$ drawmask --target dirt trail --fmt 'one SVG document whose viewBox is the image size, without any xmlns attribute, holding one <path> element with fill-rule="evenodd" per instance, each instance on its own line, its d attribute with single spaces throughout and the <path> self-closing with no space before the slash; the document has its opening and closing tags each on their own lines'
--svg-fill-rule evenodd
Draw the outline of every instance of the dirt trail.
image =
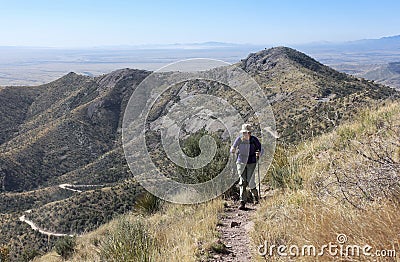
<svg viewBox="0 0 400 262">
<path fill-rule="evenodd" d="M 217 227 L 221 237 L 219 241 L 223 243 L 226 247 L 226 252 L 221 254 L 213 252 L 208 262 L 221 262 L 219 261 L 228 262 L 245 262 L 254 260 L 252 256 L 256 253 L 257 247 L 251 245 L 250 233 L 253 228 L 254 224 L 252 220 L 252 217 L 260 205 L 250 204 L 251 203 L 246 204 L 246 210 L 238 210 L 239 202 L 229 201 L 225 206 L 224 211 L 220 216 L 220 223 Z M 265 201 L 265 199 L 270 197 L 274 193 L 271 191 L 267 191 L 263 187 L 261 190 L 263 193 L 261 201 Z"/>
<path fill-rule="evenodd" d="M 70 236 L 72 237 L 73 235 L 64 234 L 60 233 L 56 233 L 48 231 L 41 229 L 33 222 L 27 219 L 26 219 L 25 215 L 23 215 L 19 217 L 19 220 L 28 224 L 33 230 L 37 230 L 40 233 L 49 236 L 55 236 L 59 237 L 64 236 Z"/>
<path fill-rule="evenodd" d="M 217 227 L 221 235 L 220 240 L 226 247 L 227 251 L 225 254 L 214 254 L 209 261 L 233 261 L 237 262 L 252 261 L 252 250 L 249 233 L 253 227 L 253 222 L 251 221 L 251 217 L 257 208 L 256 205 L 248 204 L 247 206 L 247 210 L 238 210 L 237 205 L 230 203 L 225 208 L 224 213 L 221 214 L 221 225 Z"/>
<path fill-rule="evenodd" d="M 65 234 L 61 233 L 57 233 L 48 231 L 41 229 L 32 221 L 27 219 L 25 215 L 23 215 L 19 217 L 20 221 L 28 224 L 33 230 L 37 230 L 40 233 L 49 236 L 55 236 L 59 237 L 66 236 L 74 236 L 72 235 Z M 89 188 L 92 187 L 101 187 L 105 185 L 80 185 L 64 184 L 60 184 L 59 187 L 63 189 L 68 190 L 79 193 L 83 192 L 82 190 L 74 189 L 73 188 L 81 187 L 85 188 L 85 187 Z M 33 211 L 31 210 L 27 210 L 26 213 L 30 213 Z"/>
<path fill-rule="evenodd" d="M 84 191 L 76 189 L 72 189 L 74 188 L 78 188 L 81 187 L 85 188 L 86 186 L 86 188 L 95 187 L 104 187 L 104 185 L 80 185 L 64 184 L 60 184 L 59 187 L 66 190 L 70 190 L 71 191 L 80 193 Z"/>
</svg>

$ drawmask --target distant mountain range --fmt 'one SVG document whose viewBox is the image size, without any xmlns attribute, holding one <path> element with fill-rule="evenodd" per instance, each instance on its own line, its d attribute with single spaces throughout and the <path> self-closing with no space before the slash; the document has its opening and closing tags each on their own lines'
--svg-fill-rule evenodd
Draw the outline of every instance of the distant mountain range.
<svg viewBox="0 0 400 262">
<path fill-rule="evenodd" d="M 327 64 L 342 72 L 353 74 L 358 77 L 363 77 L 370 80 L 374 80 L 380 83 L 396 88 L 400 89 L 400 72 L 396 69 L 397 65 L 400 61 L 400 35 L 375 39 L 368 39 L 339 43 L 319 43 L 296 46 L 296 48 L 312 56 L 325 64 Z"/>
<path fill-rule="evenodd" d="M 377 39 L 367 39 L 354 41 L 334 43 L 325 42 L 325 43 L 306 44 L 302 45 L 297 45 L 294 47 L 318 59 L 323 62 L 331 65 L 340 64 L 346 64 L 350 63 L 357 64 L 382 64 L 390 62 L 396 62 L 400 61 L 400 35 L 397 36 L 385 37 Z"/>
<path fill-rule="evenodd" d="M 230 63 L 234 63 L 251 52 L 272 47 L 272 44 L 242 44 L 218 42 L 205 42 L 203 43 L 182 43 L 154 45 L 137 45 L 101 46 L 89 48 L 68 48 L 28 47 L 0 47 L 0 86 L 17 85 L 37 85 L 47 83 L 57 79 L 71 71 L 90 76 L 104 74 L 123 67 L 147 70 L 155 70 L 170 63 L 189 58 L 211 58 L 225 61 Z M 376 39 L 370 39 L 339 43 L 333 43 L 325 42 L 300 45 L 293 45 L 292 47 L 309 55 L 321 62 L 342 71 L 343 64 L 352 68 L 343 69 L 343 72 L 350 72 L 354 69 L 359 71 L 361 65 L 382 64 L 400 61 L 400 36 L 393 36 Z"/>
<path fill-rule="evenodd" d="M 384 51 L 395 50 L 400 50 L 400 35 L 396 35 L 374 39 L 364 39 L 352 41 L 338 42 L 317 42 L 302 44 L 297 44 L 291 45 L 297 49 L 308 48 L 311 52 L 332 50 L 344 52 L 345 51 L 358 52 L 382 50 Z M 257 48 L 272 47 L 272 44 L 244 44 L 220 42 L 210 41 L 211 42 L 193 43 L 182 43 L 159 45 L 149 45 L 131 46 L 131 48 L 151 49 L 162 48 L 170 49 L 171 48 L 182 49 L 189 48 L 193 49 L 198 48 L 240 48 L 245 49 L 257 47 Z M 125 47 L 129 49 L 129 46 Z"/>
<path fill-rule="evenodd" d="M 269 43 L 260 44 L 242 43 L 235 43 L 212 41 L 206 42 L 181 43 L 161 44 L 151 44 L 129 45 L 111 45 L 87 47 L 83 47 L 65 48 L 55 47 L 17 46 L 0 46 L 0 49 L 6 49 L 10 50 L 14 49 L 29 50 L 72 50 L 82 50 L 99 49 L 103 50 L 122 49 L 120 50 L 127 49 L 131 50 L 140 49 L 183 49 L 187 48 L 192 49 L 198 48 L 202 49 L 207 48 L 229 48 L 270 47 L 274 46 Z M 327 50 L 331 48 L 341 48 L 354 51 L 377 50 L 392 50 L 399 49 L 400 35 L 393 35 L 395 36 L 390 36 L 373 39 L 363 39 L 351 41 L 337 42 L 323 41 L 300 44 L 294 44 L 293 46 L 297 48 L 312 48 L 312 50 Z"/>
<path fill-rule="evenodd" d="M 300 46 L 311 48 L 316 51 L 319 50 L 340 49 L 350 51 L 356 51 L 379 50 L 399 50 L 400 46 L 400 35 L 394 35 L 396 36 L 391 36 L 374 39 L 364 39 L 352 41 L 340 42 L 322 42 L 312 43 L 301 45 L 297 45 L 297 47 L 302 47 Z"/>
</svg>

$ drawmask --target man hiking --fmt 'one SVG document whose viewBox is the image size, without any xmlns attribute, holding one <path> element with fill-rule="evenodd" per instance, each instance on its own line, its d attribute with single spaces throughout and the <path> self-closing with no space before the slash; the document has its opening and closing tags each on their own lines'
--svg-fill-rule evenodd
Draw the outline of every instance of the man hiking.
<svg viewBox="0 0 400 262">
<path fill-rule="evenodd" d="M 239 177 L 240 199 L 240 203 L 239 210 L 245 210 L 246 198 L 246 188 L 248 185 L 253 196 L 254 203 L 258 205 L 259 199 L 259 192 L 257 191 L 254 172 L 258 158 L 263 154 L 263 149 L 257 137 L 251 135 L 251 124 L 243 124 L 241 129 L 240 134 L 236 139 L 231 147 L 230 152 L 233 153 L 237 153 L 237 159 L 236 164 Z"/>
</svg>

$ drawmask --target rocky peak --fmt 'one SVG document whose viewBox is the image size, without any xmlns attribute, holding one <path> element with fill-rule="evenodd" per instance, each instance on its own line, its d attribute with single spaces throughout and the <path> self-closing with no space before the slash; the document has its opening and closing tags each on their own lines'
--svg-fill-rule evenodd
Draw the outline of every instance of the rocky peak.
<svg viewBox="0 0 400 262">
<path fill-rule="evenodd" d="M 288 70 L 291 68 L 296 67 L 297 68 L 302 67 L 318 73 L 341 74 L 334 70 L 320 63 L 314 59 L 294 49 L 287 47 L 280 46 L 278 47 L 274 47 L 269 49 L 265 49 L 258 52 L 249 54 L 248 57 L 240 62 L 239 66 L 246 71 L 252 73 L 263 71 L 267 71 L 272 69 L 278 66 L 284 69 Z"/>
<path fill-rule="evenodd" d="M 125 78 L 131 79 L 135 78 L 144 74 L 148 74 L 149 72 L 144 70 L 140 70 L 125 68 L 123 69 L 117 70 L 105 75 L 97 77 L 96 81 L 101 89 L 108 90 L 106 89 L 112 88 L 119 82 Z M 139 77 L 140 81 L 143 80 L 143 77 Z"/>
</svg>

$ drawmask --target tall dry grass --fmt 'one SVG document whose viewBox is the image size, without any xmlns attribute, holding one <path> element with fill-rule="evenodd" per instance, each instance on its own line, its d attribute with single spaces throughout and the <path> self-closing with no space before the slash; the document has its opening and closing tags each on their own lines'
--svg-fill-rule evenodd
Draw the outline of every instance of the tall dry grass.
<svg viewBox="0 0 400 262">
<path fill-rule="evenodd" d="M 367 110 L 351 123 L 339 127 L 332 132 L 304 143 L 295 148 L 288 158 L 297 160 L 300 166 L 292 176 L 301 176 L 303 183 L 303 189 L 279 191 L 272 197 L 263 201 L 254 218 L 255 225 L 251 235 L 255 246 L 263 245 L 265 241 L 270 245 L 301 246 L 312 245 L 318 248 L 328 244 L 340 244 L 336 238 L 340 234 L 346 234 L 347 240 L 343 245 L 372 246 L 372 253 L 380 249 L 397 251 L 397 258 L 360 256 L 334 256 L 325 251 L 322 257 L 314 256 L 281 257 L 275 248 L 273 257 L 259 255 L 257 250 L 252 250 L 257 261 L 286 261 L 290 259 L 301 261 L 329 261 L 333 260 L 358 261 L 398 261 L 400 257 L 400 150 L 400 103 L 394 101 L 379 108 Z"/>
<path fill-rule="evenodd" d="M 182 205 L 165 203 L 159 211 L 150 215 L 146 215 L 135 213 L 122 216 L 101 227 L 97 230 L 78 238 L 77 243 L 76 252 L 68 261 L 80 262 L 83 261 L 119 261 L 126 258 L 133 259 L 130 261 L 176 261 L 180 262 L 206 260 L 212 245 L 218 237 L 216 226 L 218 222 L 218 215 L 223 209 L 223 201 L 218 198 L 203 204 L 189 205 Z M 34 260 L 50 262 L 63 260 L 54 252 L 52 252 Z M 135 249 L 136 245 L 139 249 Z"/>
</svg>

